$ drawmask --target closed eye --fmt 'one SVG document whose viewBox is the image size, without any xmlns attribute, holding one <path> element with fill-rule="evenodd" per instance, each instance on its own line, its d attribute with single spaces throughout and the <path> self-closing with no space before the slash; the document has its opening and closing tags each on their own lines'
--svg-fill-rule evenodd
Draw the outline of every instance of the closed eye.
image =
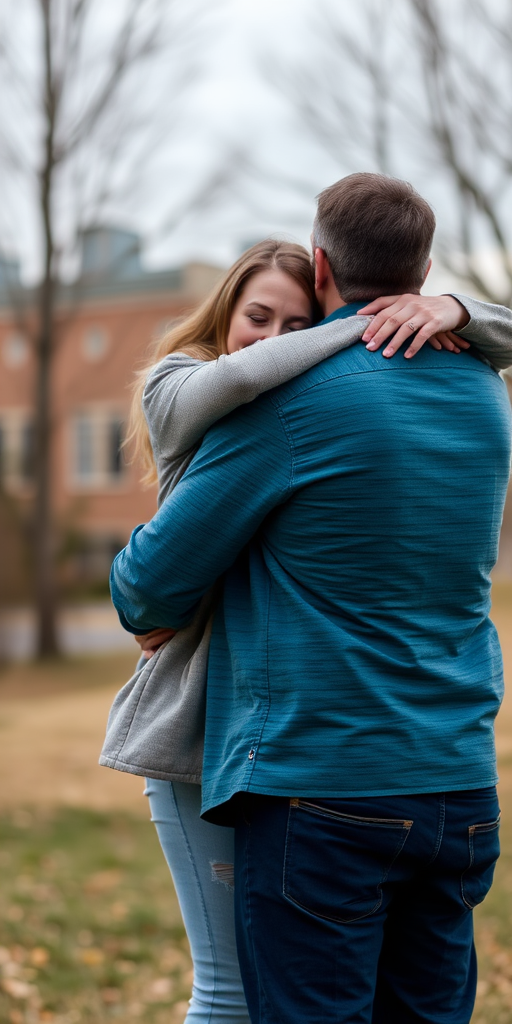
<svg viewBox="0 0 512 1024">
<path fill-rule="evenodd" d="M 312 326 L 312 321 L 308 319 L 305 319 L 301 321 L 295 321 L 287 326 L 287 330 L 290 332 L 298 331 L 306 329 Z"/>
</svg>

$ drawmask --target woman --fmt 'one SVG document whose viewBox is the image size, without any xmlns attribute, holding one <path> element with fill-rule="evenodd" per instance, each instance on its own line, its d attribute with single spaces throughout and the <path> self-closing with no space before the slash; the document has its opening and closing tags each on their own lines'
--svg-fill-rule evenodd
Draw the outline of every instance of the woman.
<svg viewBox="0 0 512 1024">
<path fill-rule="evenodd" d="M 193 993 L 186 1021 L 190 1024 L 231 1021 L 249 1024 L 239 972 L 234 937 L 232 889 L 233 841 L 232 830 L 211 825 L 200 818 L 205 679 L 214 593 L 205 596 L 191 625 L 175 635 L 169 630 L 158 630 L 139 640 L 150 660 L 141 666 L 114 701 L 100 764 L 148 777 L 146 790 L 160 841 L 172 873 L 190 943 L 194 965 Z M 319 318 L 310 255 L 299 245 L 269 240 L 252 247 L 235 263 L 225 278 L 200 309 L 171 330 L 158 346 L 154 362 L 140 374 L 133 405 L 132 435 L 147 470 L 146 479 L 159 479 L 159 504 L 184 473 L 208 427 L 243 403 L 299 374 L 358 339 L 368 322 L 358 316 L 337 322 L 335 332 L 329 324 L 307 330 Z M 444 347 L 456 348 L 452 340 L 442 337 Z"/>
</svg>

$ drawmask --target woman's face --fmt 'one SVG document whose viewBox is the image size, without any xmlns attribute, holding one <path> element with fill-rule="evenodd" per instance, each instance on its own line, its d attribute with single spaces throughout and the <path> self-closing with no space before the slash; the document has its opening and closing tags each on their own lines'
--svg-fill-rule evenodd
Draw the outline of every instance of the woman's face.
<svg viewBox="0 0 512 1024">
<path fill-rule="evenodd" d="M 284 271 L 272 269 L 254 274 L 246 283 L 234 307 L 227 340 L 227 350 L 230 354 L 263 339 L 306 328 L 312 325 L 312 313 L 310 300 L 297 282 Z"/>
</svg>

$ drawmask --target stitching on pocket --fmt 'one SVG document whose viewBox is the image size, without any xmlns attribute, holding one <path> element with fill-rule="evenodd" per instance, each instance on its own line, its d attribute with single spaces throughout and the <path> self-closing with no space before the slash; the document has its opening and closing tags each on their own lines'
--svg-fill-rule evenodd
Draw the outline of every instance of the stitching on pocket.
<svg viewBox="0 0 512 1024">
<path fill-rule="evenodd" d="M 339 820 L 364 824 L 391 827 L 411 828 L 414 820 L 378 818 L 373 818 L 347 814 L 323 807 L 306 800 L 297 799 L 297 801 L 291 801 L 291 806 L 298 807 L 302 807 L 315 813 L 321 815 Z"/>
<path fill-rule="evenodd" d="M 487 823 L 477 824 L 470 826 L 468 830 L 469 834 L 473 836 L 477 832 L 487 832 L 491 831 L 499 826 L 501 818 L 501 812 L 498 816 L 498 818 L 491 822 Z"/>
<path fill-rule="evenodd" d="M 499 830 L 501 815 L 501 811 L 497 818 L 491 822 L 473 825 L 468 827 L 468 838 L 470 858 L 469 864 L 461 876 L 461 893 L 463 901 L 468 908 L 472 910 L 480 904 L 469 902 L 466 898 L 464 890 L 464 878 L 474 865 L 474 839 L 475 835 L 488 833 Z"/>
<path fill-rule="evenodd" d="M 383 897 L 382 886 L 386 880 L 392 867 L 402 850 L 409 835 L 413 822 L 391 819 L 368 819 L 339 814 L 325 814 L 325 817 L 330 817 L 357 824 L 377 824 L 400 829 L 403 834 L 396 846 L 391 859 L 377 885 L 377 890 L 380 895 L 373 907 L 355 917 L 345 919 L 339 916 L 331 916 L 327 914 L 320 914 L 293 897 L 286 889 L 286 875 L 289 840 L 292 836 L 291 820 L 292 810 L 305 806 L 309 809 L 313 808 L 320 817 L 323 813 L 323 809 L 304 801 L 292 799 L 290 803 L 284 853 L 282 887 L 283 897 L 312 916 L 321 920 L 327 920 L 337 923 L 351 923 L 361 920 L 375 913 L 381 906 Z"/>
</svg>

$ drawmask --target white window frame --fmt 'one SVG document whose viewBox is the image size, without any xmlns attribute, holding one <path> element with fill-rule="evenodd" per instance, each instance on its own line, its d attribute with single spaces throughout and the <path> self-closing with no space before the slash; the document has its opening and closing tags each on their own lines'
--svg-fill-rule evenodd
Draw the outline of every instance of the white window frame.
<svg viewBox="0 0 512 1024">
<path fill-rule="evenodd" d="M 119 472 L 113 472 L 109 464 L 110 432 L 115 423 L 125 424 L 126 418 L 126 411 L 118 406 L 97 403 L 81 406 L 71 414 L 68 426 L 68 485 L 74 491 L 96 491 L 100 490 L 117 491 L 125 489 L 127 484 L 128 470 L 121 453 L 121 467 Z M 80 455 L 80 423 L 89 430 L 90 469 L 86 470 L 81 460 L 85 451 Z"/>
<path fill-rule="evenodd" d="M 0 425 L 2 432 L 2 464 L 1 469 L 2 483 L 8 491 L 30 491 L 34 485 L 34 476 L 30 477 L 22 472 L 23 452 L 23 432 L 34 423 L 34 412 L 26 407 L 17 407 L 0 411 Z"/>
</svg>

